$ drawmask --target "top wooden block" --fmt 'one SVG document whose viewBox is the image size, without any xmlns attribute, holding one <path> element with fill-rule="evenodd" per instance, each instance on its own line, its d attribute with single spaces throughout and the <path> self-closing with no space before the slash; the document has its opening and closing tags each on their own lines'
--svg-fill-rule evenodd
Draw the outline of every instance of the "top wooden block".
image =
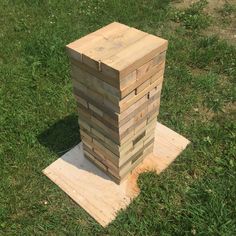
<svg viewBox="0 0 236 236">
<path fill-rule="evenodd" d="M 167 40 L 151 35 L 141 31 L 116 22 L 110 24 L 71 43 L 66 46 L 70 57 L 78 62 L 107 77 L 118 81 L 131 75 L 132 72 L 139 67 L 167 49 Z"/>
</svg>

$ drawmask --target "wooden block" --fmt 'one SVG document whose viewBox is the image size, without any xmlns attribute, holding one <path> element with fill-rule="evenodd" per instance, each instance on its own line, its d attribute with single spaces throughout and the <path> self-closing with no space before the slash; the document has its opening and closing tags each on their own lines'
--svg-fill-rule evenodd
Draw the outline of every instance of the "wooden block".
<svg viewBox="0 0 236 236">
<path fill-rule="evenodd" d="M 128 174 L 129 170 L 133 168 L 133 167 L 138 165 L 142 159 L 149 153 L 150 153 L 151 148 L 153 148 L 153 139 L 146 144 L 144 146 L 142 142 L 139 146 L 138 146 L 128 155 L 124 157 L 121 161 L 122 161 L 122 165 L 121 165 L 119 174 L 121 179 L 127 174 Z M 138 161 L 139 159 L 140 161 Z"/>
<path fill-rule="evenodd" d="M 125 47 L 133 43 L 143 37 L 147 34 L 134 28 L 121 27 L 121 28 L 118 32 L 118 30 L 107 40 L 108 35 L 105 35 L 98 43 L 97 41 L 95 45 L 90 45 L 90 49 L 83 53 L 82 62 L 95 69 L 99 69 L 99 61 L 102 61 L 117 53 L 120 49 Z"/>
<path fill-rule="evenodd" d="M 74 81 L 74 90 L 76 94 L 77 97 L 82 97 L 82 99 L 86 101 L 87 95 L 84 94 L 90 94 L 89 102 L 96 105 L 97 106 L 106 111 L 108 110 L 111 111 L 120 113 L 127 109 L 147 93 L 153 90 L 154 87 L 156 87 L 162 82 L 163 78 L 161 77 L 156 80 L 155 79 L 153 83 L 151 83 L 151 78 L 142 84 L 119 102 L 118 105 L 114 103 L 114 99 L 112 103 L 112 101 L 107 99 L 108 97 L 103 98 L 105 97 L 103 95 L 92 90 L 80 83 L 76 81 Z"/>
<path fill-rule="evenodd" d="M 119 89 L 119 80 L 116 80 L 111 78 L 107 76 L 105 76 L 101 73 L 98 73 L 98 71 L 77 60 L 75 60 L 71 58 L 71 63 L 74 64 L 74 65 L 79 67 L 85 71 L 91 74 L 105 82 L 113 87 L 117 89 Z"/>
<path fill-rule="evenodd" d="M 86 94 L 88 91 L 87 87 L 83 84 L 78 81 L 74 80 L 72 80 L 73 86 L 75 93 L 77 90 L 79 95 L 80 90 L 81 92 Z"/>
<path fill-rule="evenodd" d="M 138 127 L 134 128 L 134 132 L 136 135 L 139 131 L 144 129 L 147 123 L 147 121 L 145 118 L 144 120 Z"/>
<path fill-rule="evenodd" d="M 147 112 L 147 108 L 149 107 L 149 111 L 151 111 L 150 104 L 158 98 L 158 97 L 159 96 L 155 95 L 148 99 L 145 97 L 140 100 L 132 107 L 127 111 L 130 111 L 130 114 L 126 113 L 127 116 L 125 117 L 122 116 L 126 114 L 120 114 L 123 119 L 118 121 L 115 120 L 111 117 L 109 117 L 109 114 L 106 114 L 96 107 L 92 106 L 94 105 L 89 104 L 90 108 L 90 110 L 86 109 L 85 107 L 79 106 L 79 112 L 82 108 L 81 112 L 85 112 L 91 114 L 89 115 L 93 116 L 100 121 L 105 125 L 115 131 L 119 132 L 119 128 L 124 125 L 128 126 L 127 122 L 136 122 L 141 118 L 143 117 L 143 114 Z M 155 104 L 159 105 L 160 104 L 154 103 L 153 104 L 152 104 L 153 109 Z M 94 113 L 92 112 L 90 111 L 94 111 Z M 137 109 L 132 109 L 135 108 Z"/>
<path fill-rule="evenodd" d="M 151 80 L 149 80 L 151 79 L 147 80 L 136 88 L 135 91 L 136 96 L 138 94 L 145 89 L 151 84 Z"/>
<path fill-rule="evenodd" d="M 89 140 L 82 136 L 81 141 L 82 139 L 83 144 L 87 146 L 89 150 L 90 149 L 93 150 L 93 144 L 92 146 L 93 142 L 93 141 L 90 142 Z"/>
<path fill-rule="evenodd" d="M 141 140 L 142 142 L 142 140 L 145 136 L 146 135 L 146 131 L 145 130 L 140 134 L 132 141 L 133 145 L 133 147 L 137 146 L 138 145 Z"/>
<path fill-rule="evenodd" d="M 143 117 L 141 118 L 130 126 L 124 131 L 120 132 L 119 135 L 120 140 L 124 139 L 129 133 L 134 131 L 134 133 L 137 133 L 137 131 L 145 127 L 145 126 L 154 115 L 157 116 L 157 112 L 156 109 L 154 109 L 148 113 Z M 121 141 L 120 142 L 121 144 Z"/>
<path fill-rule="evenodd" d="M 95 131 L 96 130 L 103 134 L 106 138 L 110 138 L 114 142 L 118 144 L 119 144 L 119 134 L 116 132 L 106 127 L 106 129 L 104 129 L 103 124 L 94 118 L 91 120 L 86 120 L 86 118 L 82 115 L 80 113 L 79 125 L 83 127 L 85 129 L 89 131 L 91 131 L 92 127 Z"/>
<path fill-rule="evenodd" d="M 105 155 L 109 156 L 114 163 L 118 163 L 119 162 L 118 158 L 120 158 L 112 152 L 101 144 L 95 139 L 94 138 L 93 142 L 95 146 L 95 150 L 96 149 L 102 150 L 100 151 Z"/>
<path fill-rule="evenodd" d="M 121 122 L 121 120 L 125 119 L 125 117 L 126 117 L 132 113 L 141 106 L 148 100 L 147 97 L 148 96 L 144 96 L 142 97 L 136 102 L 129 107 L 128 108 L 118 115 L 118 121 Z"/>
<path fill-rule="evenodd" d="M 160 54 L 167 50 L 167 41 L 158 37 L 146 33 L 115 22 L 74 42 L 67 45 L 67 50 L 70 57 L 74 60 L 85 65 L 103 75 L 117 81 L 123 79 L 137 68 L 148 62 L 158 54 Z"/>
<path fill-rule="evenodd" d="M 107 167 L 107 169 L 109 168 L 116 172 L 117 174 L 119 170 L 116 164 L 115 166 L 112 161 L 111 161 L 107 158 L 103 154 L 98 148 L 93 148 L 95 147 L 90 148 L 90 146 L 88 146 L 86 142 L 83 142 L 83 149 L 89 153 L 91 155 L 98 161 L 100 162 Z"/>
<path fill-rule="evenodd" d="M 135 81 L 136 83 L 137 78 L 137 74 L 135 69 L 134 71 L 133 71 L 125 77 L 120 80 L 120 88 L 121 90 L 125 88 L 129 85 L 134 83 Z"/>
<path fill-rule="evenodd" d="M 158 98 L 158 96 L 154 94 L 153 96 L 148 96 L 150 97 L 145 96 L 143 97 L 135 103 L 122 113 L 119 116 L 119 124 L 120 126 L 127 122 L 130 119 L 136 115 L 146 107 L 148 106 L 148 104 Z"/>
<path fill-rule="evenodd" d="M 106 112 L 109 116 L 115 118 L 113 119 L 117 119 L 117 115 L 116 112 L 110 109 L 103 105 L 103 101 L 97 100 L 88 95 L 81 91 L 78 91 L 75 87 L 74 89 L 75 95 L 79 98 L 81 98 L 85 100 L 89 103 L 95 106 L 100 109 L 104 112 Z"/>
<path fill-rule="evenodd" d="M 116 88 L 105 82 L 104 81 L 103 86 L 104 90 L 110 93 L 110 94 L 114 94 L 113 95 L 120 98 L 120 90 Z"/>
<path fill-rule="evenodd" d="M 110 128 L 103 124 L 104 123 L 94 117 L 93 118 L 92 116 L 91 121 L 89 121 L 90 125 L 94 128 L 98 130 L 100 130 L 100 132 L 101 132 L 106 136 L 110 138 L 116 142 L 119 143 L 119 133 Z"/>
<path fill-rule="evenodd" d="M 91 129 L 91 133 L 90 135 L 99 142 L 116 155 L 119 156 L 120 152 L 120 146 L 114 142 L 109 138 L 108 138 L 102 134 L 102 133 L 97 130 L 93 128 Z"/>
<path fill-rule="evenodd" d="M 143 139 L 143 144 L 144 146 L 151 142 L 152 144 L 151 140 L 152 141 L 154 137 L 154 135 L 152 132 L 150 136 L 148 136 L 144 141 Z"/>
<path fill-rule="evenodd" d="M 119 32 L 123 32 L 129 28 L 129 27 L 116 22 L 114 22 L 100 29 L 81 38 L 71 43 L 66 46 L 68 53 L 74 59 L 82 62 L 82 56 L 87 50 L 100 44 L 99 41 L 100 41 L 107 37 L 112 37 L 113 34 L 117 34 Z M 74 57 L 75 56 L 73 55 L 76 54 L 80 56 Z"/>
<path fill-rule="evenodd" d="M 104 171 L 106 172 L 107 171 L 107 167 L 102 163 L 95 158 L 88 152 L 85 150 L 84 151 L 85 158 L 86 157 L 91 160 L 92 160 L 93 164 L 94 163 L 100 168 Z"/>
<path fill-rule="evenodd" d="M 144 64 L 156 55 L 165 51 L 167 47 L 167 41 L 152 35 L 147 35 L 141 39 L 137 41 L 128 47 L 125 48 L 118 53 L 111 57 L 106 59 L 101 62 L 101 69 L 105 75 L 107 75 L 114 79 L 118 77 L 117 71 L 119 71 L 120 78 L 122 78 L 129 74 L 132 71 Z"/>
<path fill-rule="evenodd" d="M 86 145 L 87 149 L 85 149 L 89 152 L 99 160 L 103 160 L 103 163 L 107 163 L 106 162 L 110 163 L 109 166 L 116 166 L 118 169 L 119 165 L 119 160 L 118 156 L 117 156 L 108 149 L 101 144 L 95 139 L 93 137 L 92 142 L 91 142 L 87 140 L 82 140 L 83 144 Z M 95 156 L 97 155 L 98 157 Z M 111 164 L 112 163 L 114 164 Z"/>
<path fill-rule="evenodd" d="M 111 129 L 116 132 L 118 132 L 119 131 L 117 126 L 114 125 L 110 122 L 102 118 L 105 116 L 101 116 L 89 109 L 87 109 L 79 105 L 78 106 L 78 111 L 80 115 L 80 113 L 84 114 L 83 113 L 87 115 L 90 115 L 91 118 L 92 116 L 99 120 L 101 122 L 107 127 L 110 129 Z"/>
<path fill-rule="evenodd" d="M 75 96 L 76 100 L 78 104 L 82 105 L 83 107 L 88 108 L 88 104 L 87 101 L 82 98 L 81 98 L 76 95 Z"/>
<path fill-rule="evenodd" d="M 127 101 L 123 103 L 122 101 L 120 104 L 120 112 L 122 112 L 133 104 L 148 93 L 155 87 L 159 85 L 162 81 L 163 78 L 162 77 L 158 79 L 158 80 L 151 84 L 136 95 L 134 97 Z"/>
<path fill-rule="evenodd" d="M 106 147 L 106 142 L 102 136 L 96 131 L 96 136 L 90 135 L 93 136 L 91 144 L 91 138 L 89 135 L 90 139 L 90 140 L 84 140 L 83 138 L 83 142 L 98 155 L 108 160 L 117 165 L 117 167 L 118 167 L 124 164 L 124 162 L 138 151 L 146 144 L 145 139 L 146 141 L 148 136 L 148 141 L 150 141 L 150 135 L 149 133 L 145 131 L 141 133 L 139 133 L 132 139 L 123 145 L 121 146 L 116 146 L 116 150 L 114 147 L 115 144 L 113 143 L 107 146 Z M 111 149 L 112 145 L 117 152 L 117 155 L 113 155 L 115 154 Z M 90 133 L 93 133 L 93 129 L 92 132 Z M 82 135 L 83 137 L 83 132 Z"/>
<path fill-rule="evenodd" d="M 90 73 L 82 69 L 78 66 L 74 65 L 72 65 L 71 74 L 73 80 L 83 84 L 85 86 L 91 90 L 95 90 L 96 91 L 105 97 L 106 97 L 112 101 L 116 101 L 117 105 L 120 100 L 120 94 L 119 90 L 113 87 L 107 83 L 100 79 L 96 77 Z"/>
<path fill-rule="evenodd" d="M 92 109 L 87 108 L 78 103 L 77 105 L 78 109 L 78 112 L 81 112 L 79 111 L 86 113 L 91 115 L 89 116 L 93 116 L 102 122 L 107 126 L 115 131 L 118 131 L 119 123 L 116 119 L 115 119 L 108 114 L 107 114 L 96 107 L 92 105 Z M 89 104 L 90 106 L 91 108 L 91 104 Z"/>
<path fill-rule="evenodd" d="M 67 45 L 67 49 L 71 64 L 71 74 L 73 86 L 73 90 L 77 103 L 79 115 L 79 123 L 81 130 L 81 138 L 85 148 L 86 156 L 102 169 L 108 173 L 118 182 L 123 180 L 126 176 L 136 165 L 142 161 L 150 150 L 153 143 L 153 124 L 159 112 L 160 100 L 165 64 L 165 59 L 167 47 L 167 41 L 134 28 L 115 22 Z"/>
<path fill-rule="evenodd" d="M 89 132 L 85 132 L 85 131 L 81 129 L 80 132 L 81 138 L 83 138 L 89 142 L 92 142 L 92 138 L 93 137 L 89 136 Z"/>
<path fill-rule="evenodd" d="M 99 109 L 91 104 L 88 104 L 88 108 L 90 109 L 100 116 L 103 116 L 103 111 Z"/>
<path fill-rule="evenodd" d="M 136 77 L 138 81 L 141 78 L 156 66 L 159 65 L 163 62 L 164 62 L 166 53 L 165 51 L 161 53 L 156 55 L 156 56 L 146 63 L 138 68 L 137 71 L 137 75 Z"/>
<path fill-rule="evenodd" d="M 107 108 L 115 112 L 119 112 L 120 111 L 119 106 L 116 105 L 110 101 L 106 99 L 103 100 L 103 105 Z"/>
<path fill-rule="evenodd" d="M 154 101 L 148 105 L 146 113 L 147 112 L 148 113 L 157 108 L 159 104 L 159 102 L 160 101 L 156 100 Z"/>
<path fill-rule="evenodd" d="M 81 128 L 87 131 L 90 131 L 91 130 L 91 126 L 85 122 L 81 119 L 79 119 L 79 123 L 78 121 L 80 128 Z"/>
<path fill-rule="evenodd" d="M 139 101 L 139 104 L 134 104 L 140 97 L 141 96 L 146 93 L 147 93 L 149 89 L 150 91 L 151 96 L 155 94 L 157 88 L 161 87 L 161 85 L 157 85 L 162 79 L 161 77 L 160 79 L 156 81 L 143 91 L 142 90 L 139 94 L 135 95 L 135 91 L 134 91 L 124 98 L 120 103 L 123 104 L 122 110 L 125 110 L 119 115 L 115 114 L 118 108 L 115 105 L 108 101 L 105 102 L 105 107 L 102 101 L 102 97 L 98 94 L 95 93 L 88 90 L 85 91 L 89 92 L 88 91 L 92 94 L 93 100 L 84 95 L 83 88 L 78 92 L 76 96 L 78 100 L 79 98 L 84 101 L 86 100 L 86 99 L 90 101 L 91 107 L 101 107 L 101 109 L 96 109 L 96 111 L 100 110 L 99 115 L 100 114 L 101 116 L 102 110 L 106 112 L 108 111 L 110 112 L 106 115 L 110 116 L 112 112 L 113 118 L 116 120 L 118 119 L 114 117 L 115 117 L 119 116 L 121 120 L 125 115 L 126 114 L 131 113 L 133 109 L 134 110 L 148 98 L 143 97 L 143 99 Z M 145 88 L 145 87 L 146 86 L 142 87 Z M 126 109 L 126 110 L 123 109 L 127 108 Z"/>
<path fill-rule="evenodd" d="M 141 121 L 148 113 L 152 111 L 153 110 L 148 110 L 148 107 L 145 107 L 145 108 L 141 110 L 138 114 L 135 115 L 133 119 L 134 119 L 134 123 L 138 123 L 140 119 Z M 155 109 L 155 107 L 152 108 Z"/>
<path fill-rule="evenodd" d="M 128 85 L 120 91 L 120 95 L 122 99 L 124 97 L 140 85 L 145 81 L 150 78 L 152 77 L 152 79 L 154 75 L 159 78 L 159 77 L 163 76 L 164 72 L 164 62 L 163 62 L 158 65 L 152 68 L 150 71 L 140 78 L 133 83 Z"/>
</svg>

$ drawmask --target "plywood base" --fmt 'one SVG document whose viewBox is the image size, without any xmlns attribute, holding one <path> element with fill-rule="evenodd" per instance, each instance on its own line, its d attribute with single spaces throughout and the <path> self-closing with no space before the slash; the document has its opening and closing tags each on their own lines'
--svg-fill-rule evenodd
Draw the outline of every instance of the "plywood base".
<svg viewBox="0 0 236 236">
<path fill-rule="evenodd" d="M 135 197 L 139 194 L 139 190 L 137 186 L 137 179 L 139 174 L 145 171 L 154 170 L 158 174 L 168 167 L 185 148 L 190 143 L 187 139 L 163 125 L 157 122 L 155 136 L 154 152 L 150 155 L 134 170 L 130 176 L 119 185 L 115 183 L 105 174 L 92 163 L 84 157 L 82 143 L 79 144 L 65 154 L 43 170 L 43 173 L 62 189 L 64 191 L 77 203 L 82 207 L 96 220 L 104 227 L 114 220 L 119 210 L 126 208 Z"/>
</svg>

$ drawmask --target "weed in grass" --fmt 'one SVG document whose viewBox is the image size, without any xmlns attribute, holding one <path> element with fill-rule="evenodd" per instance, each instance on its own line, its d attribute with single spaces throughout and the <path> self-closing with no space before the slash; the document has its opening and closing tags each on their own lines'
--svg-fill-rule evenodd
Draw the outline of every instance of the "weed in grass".
<svg viewBox="0 0 236 236">
<path fill-rule="evenodd" d="M 226 17 L 231 16 L 234 12 L 235 14 L 236 10 L 235 6 L 227 2 L 226 2 L 220 10 L 219 8 L 219 13 L 220 13 L 222 17 Z"/>
<path fill-rule="evenodd" d="M 189 29 L 195 31 L 199 31 L 200 29 L 204 29 L 209 26 L 210 22 L 210 18 L 203 12 L 204 7 L 206 7 L 207 3 L 207 1 L 205 0 L 200 0 L 200 1 L 193 3 L 190 7 L 185 10 L 181 10 L 174 12 L 173 16 L 173 20 L 180 23 L 187 29 Z"/>
<path fill-rule="evenodd" d="M 199 68 L 203 68 L 211 66 L 217 73 L 225 73 L 231 76 L 235 77 L 236 75 L 236 50 L 234 46 L 228 45 L 225 41 L 219 40 L 217 36 L 212 36 L 210 37 L 199 37 L 199 38 L 196 42 L 195 48 L 192 51 L 190 56 L 191 60 L 190 62 L 192 66 L 198 67 Z"/>
</svg>

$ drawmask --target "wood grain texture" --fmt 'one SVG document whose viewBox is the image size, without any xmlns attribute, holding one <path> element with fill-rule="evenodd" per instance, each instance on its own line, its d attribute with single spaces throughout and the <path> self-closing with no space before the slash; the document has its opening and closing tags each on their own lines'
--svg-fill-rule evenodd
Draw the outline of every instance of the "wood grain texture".
<svg viewBox="0 0 236 236">
<path fill-rule="evenodd" d="M 84 153 L 87 157 L 101 168 L 109 173 L 119 181 L 122 181 L 128 173 L 152 151 L 154 140 L 154 129 L 150 129 L 159 112 L 161 91 L 164 73 L 166 52 L 167 48 L 167 41 L 163 39 L 117 22 L 114 22 L 69 44 L 67 48 L 71 63 L 71 74 L 74 94 L 77 101 L 77 106 L 79 114 L 79 124 L 82 131 L 81 138 L 84 145 Z"/>
<path fill-rule="evenodd" d="M 82 67 L 103 80 L 109 84 L 119 89 L 122 89 L 135 82 L 137 75 L 140 76 L 148 71 L 152 67 L 158 64 L 165 59 L 165 52 L 167 49 L 167 40 L 149 34 L 117 22 L 114 22 L 71 43 L 66 46 L 67 51 L 72 63 Z M 139 70 L 139 74 L 137 74 L 135 70 L 142 66 Z"/>
<path fill-rule="evenodd" d="M 111 78 L 115 78 L 116 74 L 115 71 L 119 71 L 119 78 L 121 79 L 137 68 L 141 66 L 150 60 L 158 54 L 164 52 L 167 48 L 167 41 L 158 37 L 149 34 L 144 37 L 128 47 L 125 48 L 118 53 L 114 55 L 109 58 L 102 61 L 101 64 L 102 71 L 105 75 L 107 73 Z M 114 73 L 111 72 L 113 68 Z"/>
<path fill-rule="evenodd" d="M 163 125 L 157 122 L 156 127 L 155 134 L 154 151 L 137 166 L 128 177 L 119 185 L 114 182 L 102 171 L 91 162 L 84 157 L 82 144 L 80 143 L 45 169 L 42 172 L 64 191 L 77 203 L 82 207 L 100 224 L 104 227 L 114 220 L 120 210 L 126 208 L 134 198 L 138 196 L 139 192 L 137 181 L 139 174 L 145 171 L 154 170 L 158 174 L 167 168 L 186 147 L 190 143 L 187 139 Z"/>
</svg>

